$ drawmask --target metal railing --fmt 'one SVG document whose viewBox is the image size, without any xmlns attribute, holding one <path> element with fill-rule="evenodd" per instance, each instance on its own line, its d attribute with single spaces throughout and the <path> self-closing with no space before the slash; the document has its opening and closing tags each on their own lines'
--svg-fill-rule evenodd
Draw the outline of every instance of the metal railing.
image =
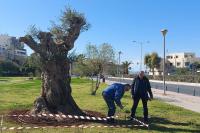
<svg viewBox="0 0 200 133">
<path fill-rule="evenodd" d="M 166 91 L 170 91 L 179 93 L 184 94 L 195 96 L 200 96 L 200 84 L 199 86 L 195 86 L 189 85 L 181 84 L 181 82 L 177 82 L 180 84 L 174 84 L 166 83 Z M 122 77 L 116 78 L 109 78 L 109 76 L 106 80 L 114 81 L 119 82 L 127 83 L 132 84 L 132 80 L 131 79 L 127 79 Z M 151 85 L 151 87 L 156 89 L 163 90 L 163 86 L 162 82 L 156 82 L 150 81 Z"/>
</svg>

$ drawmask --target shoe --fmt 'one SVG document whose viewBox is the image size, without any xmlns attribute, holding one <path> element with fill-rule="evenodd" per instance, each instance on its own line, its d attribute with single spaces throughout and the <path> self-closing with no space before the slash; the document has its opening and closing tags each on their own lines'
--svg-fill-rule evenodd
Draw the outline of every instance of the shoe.
<svg viewBox="0 0 200 133">
<path fill-rule="evenodd" d="M 144 119 L 144 123 L 147 124 L 149 124 L 149 120 L 148 119 Z"/>
<path fill-rule="evenodd" d="M 109 118 L 111 119 L 107 119 L 107 123 L 110 124 L 111 124 L 115 123 L 115 119 L 113 118 Z"/>
</svg>

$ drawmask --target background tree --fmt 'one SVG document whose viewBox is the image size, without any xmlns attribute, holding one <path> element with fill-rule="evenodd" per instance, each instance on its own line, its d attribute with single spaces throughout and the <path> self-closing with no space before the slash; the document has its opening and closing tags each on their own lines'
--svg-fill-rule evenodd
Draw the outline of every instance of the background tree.
<svg viewBox="0 0 200 133">
<path fill-rule="evenodd" d="M 98 73 L 96 72 L 95 71 L 93 65 L 94 64 L 90 64 L 92 63 L 87 59 L 86 58 L 84 54 L 81 54 L 77 56 L 77 60 L 74 64 L 74 65 L 73 73 L 76 75 L 80 75 L 82 77 L 86 76 L 87 77 L 93 78 L 94 73 Z"/>
<path fill-rule="evenodd" d="M 34 103 L 34 109 L 30 112 L 35 114 L 42 113 L 58 113 L 69 114 L 84 115 L 83 111 L 79 108 L 73 99 L 71 95 L 72 90 L 70 84 L 71 78 L 69 74 L 69 59 L 67 58 L 68 52 L 74 47 L 74 43 L 79 36 L 80 32 L 88 29 L 88 25 L 85 18 L 83 14 L 69 8 L 66 9 L 62 14 L 60 18 L 60 24 L 54 24 L 52 28 L 50 28 L 50 32 L 41 32 L 43 31 L 31 32 L 36 34 L 29 34 L 25 36 L 20 38 L 20 41 L 26 44 L 38 54 L 39 54 L 41 62 L 42 78 L 41 96 L 36 99 Z M 33 31 L 38 31 L 33 28 Z"/>
<path fill-rule="evenodd" d="M 39 54 L 35 53 L 33 53 L 28 57 L 27 58 L 25 62 L 22 66 L 21 69 L 22 73 L 26 75 L 31 74 L 33 74 L 35 76 L 40 76 L 41 74 L 41 63 Z"/>
<path fill-rule="evenodd" d="M 1 62 L 0 65 L 0 75 L 3 76 L 15 76 L 20 75 L 20 66 L 15 63 L 11 61 L 3 61 L 5 62 Z"/>
<path fill-rule="evenodd" d="M 190 75 L 190 73 L 189 68 L 176 68 L 175 71 L 176 76 L 185 75 Z"/>
<path fill-rule="evenodd" d="M 149 68 L 151 72 L 152 70 L 153 76 L 155 72 L 155 68 L 159 69 L 160 65 L 161 59 L 158 55 L 157 53 L 153 52 L 153 53 L 145 55 L 144 62 L 147 67 L 149 67 Z"/>
<path fill-rule="evenodd" d="M 97 90 L 98 90 L 100 83 L 100 79 L 103 74 L 105 74 L 105 70 L 107 66 L 110 62 L 114 62 L 115 53 L 112 46 L 111 45 L 107 43 L 102 43 L 98 48 L 96 45 L 88 44 L 86 47 L 86 57 L 88 61 L 89 66 L 90 64 L 90 69 L 93 76 L 96 76 L 96 85 L 93 91 L 92 92 L 93 95 L 95 95 Z"/>
<path fill-rule="evenodd" d="M 151 55 L 151 63 L 153 75 L 154 75 L 155 69 L 156 67 L 158 69 L 160 65 L 161 58 L 159 57 L 157 53 L 153 52 Z"/>
<path fill-rule="evenodd" d="M 193 75 L 194 74 L 199 70 L 200 70 L 200 62 L 193 62 L 195 63 L 191 63 L 189 66 L 189 68 Z"/>
<path fill-rule="evenodd" d="M 148 68 L 149 66 L 149 70 L 152 71 L 151 57 L 151 55 L 150 54 L 146 54 L 144 58 L 144 63 Z"/>
<path fill-rule="evenodd" d="M 93 76 L 97 75 L 97 71 L 96 73 L 95 68 L 91 62 L 89 58 L 88 60 L 84 54 L 79 54 L 81 55 L 77 55 L 77 60 L 78 61 L 74 62 L 74 65 L 72 73 L 76 75 L 79 75 L 83 77 L 83 76 L 90 77 L 93 75 Z M 117 66 L 115 62 L 109 62 L 108 64 L 104 66 L 104 70 L 103 74 L 107 75 L 111 75 L 115 76 L 117 72 Z"/>
<path fill-rule="evenodd" d="M 68 57 L 70 65 L 70 75 L 71 77 L 72 73 L 74 67 L 74 63 L 77 62 L 78 58 L 78 56 L 75 51 L 76 50 L 72 51 L 73 52 L 69 53 Z"/>
<path fill-rule="evenodd" d="M 108 64 L 110 62 L 114 62 L 115 60 L 114 61 L 115 57 L 115 52 L 112 46 L 113 45 L 111 45 L 107 43 L 104 43 L 100 45 L 99 48 L 99 57 L 103 65 L 103 69 L 104 67 L 104 66 Z"/>
<path fill-rule="evenodd" d="M 123 74 L 127 74 L 128 76 L 129 72 L 129 67 L 131 64 L 132 63 L 128 61 L 124 61 L 123 63 L 122 61 L 123 70 Z"/>
</svg>

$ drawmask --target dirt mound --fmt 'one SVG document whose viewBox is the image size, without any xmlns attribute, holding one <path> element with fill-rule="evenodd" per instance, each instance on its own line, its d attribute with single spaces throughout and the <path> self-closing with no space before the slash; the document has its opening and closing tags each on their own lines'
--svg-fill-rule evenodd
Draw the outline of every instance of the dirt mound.
<svg viewBox="0 0 200 133">
<path fill-rule="evenodd" d="M 95 121 L 93 121 L 85 119 L 79 119 L 71 118 L 67 117 L 63 119 L 62 117 L 47 117 L 49 116 L 43 117 L 36 117 L 29 115 L 29 110 L 13 110 L 8 114 L 9 118 L 9 120 L 13 121 L 17 123 L 21 123 L 30 125 L 45 126 L 64 126 L 81 125 L 85 125 Z M 85 111 L 87 115 L 87 116 L 94 117 L 104 117 L 106 116 L 98 112 L 86 110 Z M 97 120 L 96 122 L 98 122 Z"/>
</svg>

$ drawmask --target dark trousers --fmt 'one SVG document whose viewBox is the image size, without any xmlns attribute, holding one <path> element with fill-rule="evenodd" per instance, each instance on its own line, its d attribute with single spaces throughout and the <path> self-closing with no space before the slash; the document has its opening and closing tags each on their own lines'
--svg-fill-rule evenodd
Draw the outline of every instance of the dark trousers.
<svg viewBox="0 0 200 133">
<path fill-rule="evenodd" d="M 106 96 L 106 94 L 102 93 L 102 95 L 108 107 L 108 112 L 107 116 L 110 117 L 110 116 L 114 116 L 116 108 L 115 105 L 114 100 L 109 98 L 110 97 Z"/>
<path fill-rule="evenodd" d="M 147 121 L 148 121 L 148 112 L 147 101 L 149 101 L 145 98 L 135 97 L 137 98 L 134 97 L 133 101 L 133 105 L 131 111 L 131 117 L 135 117 L 135 113 L 139 102 L 140 100 L 141 99 L 142 99 L 143 109 L 144 120 Z"/>
</svg>

